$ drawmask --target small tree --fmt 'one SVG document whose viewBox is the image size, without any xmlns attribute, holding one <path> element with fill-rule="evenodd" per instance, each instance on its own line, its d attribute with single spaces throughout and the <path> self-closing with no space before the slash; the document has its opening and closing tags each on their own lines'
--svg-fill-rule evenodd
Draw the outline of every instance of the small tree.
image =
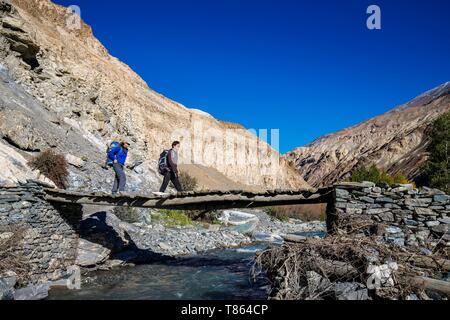
<svg viewBox="0 0 450 320">
<path fill-rule="evenodd" d="M 69 171 L 68 173 L 68 165 L 66 160 L 64 156 L 56 153 L 54 150 L 49 149 L 44 151 L 30 160 L 28 164 L 34 170 L 38 170 L 45 176 L 49 179 L 53 181 L 58 187 L 64 189 L 67 187 Z"/>
<path fill-rule="evenodd" d="M 381 178 L 381 173 L 379 169 L 374 165 L 369 166 L 371 167 L 362 167 L 355 170 L 352 174 L 350 180 L 353 182 L 361 182 L 365 181 L 380 182 Z"/>
<path fill-rule="evenodd" d="M 369 167 L 363 167 L 359 168 L 353 172 L 350 181 L 354 182 L 358 182 L 369 181 L 376 183 L 387 183 L 388 185 L 397 184 L 414 184 L 409 179 L 402 174 L 398 173 L 393 176 L 375 166 L 374 164 Z"/>
<path fill-rule="evenodd" d="M 430 139 L 431 141 L 428 150 L 430 156 L 424 168 L 424 172 L 428 179 L 431 186 L 446 192 L 450 194 L 450 113 L 446 113 L 440 117 L 434 122 L 433 127 L 430 133 Z"/>
</svg>

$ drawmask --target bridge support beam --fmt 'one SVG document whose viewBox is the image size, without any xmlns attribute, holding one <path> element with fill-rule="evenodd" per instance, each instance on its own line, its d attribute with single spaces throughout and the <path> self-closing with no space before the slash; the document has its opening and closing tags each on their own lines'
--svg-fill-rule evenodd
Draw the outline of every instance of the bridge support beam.
<svg viewBox="0 0 450 320">
<path fill-rule="evenodd" d="M 119 197 L 99 193 L 89 194 L 63 191 L 54 189 L 47 189 L 47 200 L 52 202 L 91 205 L 132 207 L 147 208 L 181 210 L 208 210 L 250 208 L 291 205 L 329 203 L 332 198 L 332 188 L 325 188 L 327 189 L 299 191 L 277 191 L 262 193 L 226 192 L 202 192 L 198 193 L 192 192 L 183 193 L 179 195 L 166 198 L 134 195 Z"/>
</svg>

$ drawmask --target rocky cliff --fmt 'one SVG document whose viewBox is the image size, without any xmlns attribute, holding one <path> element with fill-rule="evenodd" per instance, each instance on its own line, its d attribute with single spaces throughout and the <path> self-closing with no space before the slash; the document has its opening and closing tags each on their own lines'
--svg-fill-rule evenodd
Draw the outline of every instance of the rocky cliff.
<svg viewBox="0 0 450 320">
<path fill-rule="evenodd" d="M 324 186 L 338 181 L 347 178 L 352 171 L 359 166 L 373 164 L 392 173 L 400 172 L 406 175 L 411 179 L 417 178 L 421 167 L 427 159 L 427 146 L 429 142 L 427 132 L 435 119 L 442 114 L 450 111 L 450 82 L 448 82 L 385 114 L 369 120 L 350 128 L 320 138 L 307 146 L 299 148 L 287 154 L 286 158 L 293 162 L 308 183 L 314 186 Z"/>
<path fill-rule="evenodd" d="M 236 182 L 266 188 L 299 188 L 308 186 L 296 171 L 282 159 L 278 162 L 279 154 L 265 143 L 239 126 L 219 121 L 201 111 L 187 108 L 151 90 L 143 80 L 127 66 L 112 56 L 93 35 L 91 28 L 81 21 L 77 24 L 77 17 L 64 8 L 45 0 L 0 0 L 0 137 L 0 160 L 7 170 L 0 171 L 0 182 L 14 182 L 38 175 L 27 167 L 26 161 L 37 152 L 47 148 L 54 148 L 66 155 L 71 165 L 70 187 L 98 190 L 110 189 L 111 174 L 101 168 L 104 162 L 106 143 L 114 139 L 125 139 L 132 142 L 129 179 L 130 191 L 157 189 L 160 179 L 155 169 L 159 153 L 174 140 L 181 140 L 183 145 L 181 162 L 210 167 Z"/>
</svg>

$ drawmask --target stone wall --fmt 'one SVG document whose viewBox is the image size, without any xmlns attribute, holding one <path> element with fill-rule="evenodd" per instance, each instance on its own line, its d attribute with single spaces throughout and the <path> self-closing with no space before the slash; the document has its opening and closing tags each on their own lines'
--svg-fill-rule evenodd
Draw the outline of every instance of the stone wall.
<svg viewBox="0 0 450 320">
<path fill-rule="evenodd" d="M 29 181 L 27 183 L 15 186 L 0 186 L 0 238 L 5 239 L 12 236 L 13 230 L 19 230 L 23 233 L 14 252 L 30 271 L 28 272 L 31 283 L 54 281 L 65 277 L 67 268 L 75 264 L 78 241 L 78 228 L 82 215 L 81 207 L 74 205 L 67 206 L 53 205 L 47 202 L 44 198 L 43 186 L 39 182 Z"/>
<path fill-rule="evenodd" d="M 376 234 L 383 237 L 385 241 L 401 246 L 412 246 L 419 247 L 425 253 L 430 253 L 438 246 L 450 246 L 450 197 L 440 190 L 425 188 L 420 190 L 414 189 L 412 185 L 398 185 L 393 187 L 379 186 L 369 182 L 362 183 L 345 183 L 336 185 L 334 197 L 334 210 L 328 213 L 327 223 L 330 233 L 343 232 L 348 232 L 349 221 L 359 222 L 368 221 L 377 222 L 358 231 L 367 235 Z"/>
</svg>

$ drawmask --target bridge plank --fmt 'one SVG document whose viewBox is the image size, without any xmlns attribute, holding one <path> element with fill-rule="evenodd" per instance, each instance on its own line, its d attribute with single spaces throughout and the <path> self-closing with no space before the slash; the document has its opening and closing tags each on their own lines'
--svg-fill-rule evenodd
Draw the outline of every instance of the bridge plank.
<svg viewBox="0 0 450 320">
<path fill-rule="evenodd" d="M 330 201 L 332 194 L 332 188 L 325 188 L 317 190 L 277 190 L 258 193 L 245 192 L 237 190 L 231 191 L 186 192 L 165 198 L 152 195 L 148 196 L 133 194 L 117 197 L 104 193 L 86 193 L 54 189 L 45 189 L 47 200 L 52 202 L 106 206 L 115 206 L 168 209 L 193 210 L 208 210 L 238 208 L 252 208 L 272 206 L 300 204 L 322 203 L 326 203 Z"/>
</svg>

